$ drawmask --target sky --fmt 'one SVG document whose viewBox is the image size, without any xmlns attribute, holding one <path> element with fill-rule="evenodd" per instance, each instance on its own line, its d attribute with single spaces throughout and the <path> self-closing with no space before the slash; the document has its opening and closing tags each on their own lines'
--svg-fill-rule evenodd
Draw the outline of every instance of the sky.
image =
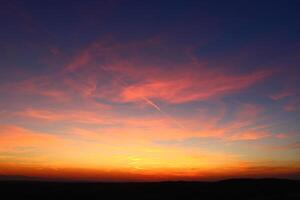
<svg viewBox="0 0 300 200">
<path fill-rule="evenodd" d="M 300 3 L 296 1 L 146 1 L 98 1 L 88 0 L 82 1 L 50 0 L 40 1 L 2 0 L 0 6 L 0 176 L 41 177 L 51 179 L 114 181 L 208 180 L 236 177 L 275 177 L 300 178 L 300 55 Z"/>
</svg>

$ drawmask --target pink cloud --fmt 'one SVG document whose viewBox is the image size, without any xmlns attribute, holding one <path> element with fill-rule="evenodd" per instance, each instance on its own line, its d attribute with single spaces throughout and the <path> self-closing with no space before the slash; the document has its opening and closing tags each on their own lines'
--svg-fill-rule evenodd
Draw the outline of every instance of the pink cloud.
<svg viewBox="0 0 300 200">
<path fill-rule="evenodd" d="M 126 103 L 131 102 L 140 104 L 142 102 L 160 111 L 160 109 L 155 102 L 163 101 L 172 104 L 177 104 L 195 101 L 209 100 L 246 89 L 265 79 L 271 75 L 273 71 L 259 70 L 244 74 L 240 74 L 230 70 L 210 68 L 193 57 L 190 54 L 179 62 L 171 62 L 164 48 L 161 56 L 159 41 L 144 41 L 127 44 L 119 44 L 112 42 L 96 42 L 79 52 L 64 68 L 62 72 L 51 76 L 36 77 L 13 85 L 12 89 L 32 95 L 39 95 L 63 101 L 77 99 L 81 104 L 90 104 L 98 99 L 103 99 L 111 103 Z M 16 114 L 21 117 L 48 122 L 67 121 L 75 123 L 96 124 L 121 124 L 126 127 L 130 127 L 127 132 L 130 132 L 132 127 L 146 127 L 154 131 L 155 126 L 164 127 L 167 136 L 172 136 L 170 127 L 180 121 L 185 121 L 181 119 L 170 118 L 169 120 L 123 119 L 111 113 L 92 112 L 75 109 L 73 111 L 69 110 L 64 111 L 45 109 L 26 109 Z M 224 110 L 213 119 L 203 118 L 202 130 L 197 129 L 191 130 L 180 127 L 173 137 L 205 136 L 210 137 L 229 138 L 233 140 L 244 139 L 259 139 L 267 136 L 255 122 L 257 117 L 262 113 L 262 108 L 256 105 L 246 104 L 240 107 L 236 114 L 236 120 L 220 128 L 216 125 L 219 118 L 225 115 Z M 142 49 L 153 49 L 149 57 Z M 239 131 L 240 135 L 230 135 Z M 162 124 L 168 121 L 167 125 Z"/>
<path fill-rule="evenodd" d="M 283 106 L 283 110 L 287 112 L 294 112 L 298 110 L 299 108 L 299 106 L 297 102 L 295 101 L 291 101 L 289 102 Z"/>
<path fill-rule="evenodd" d="M 289 134 L 282 133 L 278 133 L 280 134 L 276 134 L 275 137 L 279 139 L 284 139 L 290 136 L 287 135 Z"/>
<path fill-rule="evenodd" d="M 91 59 L 91 56 L 88 50 L 85 50 L 83 51 L 72 60 L 71 63 L 68 64 L 64 70 L 68 72 L 70 71 L 74 71 L 81 67 L 81 66 L 85 65 L 89 63 Z"/>
<path fill-rule="evenodd" d="M 67 80 L 72 88 L 74 87 L 86 94 L 104 98 L 109 98 L 114 101 L 129 102 L 143 101 L 144 98 L 162 100 L 171 103 L 182 103 L 200 100 L 206 100 L 211 98 L 225 95 L 245 89 L 263 80 L 272 74 L 272 72 L 263 70 L 253 72 L 246 74 L 238 74 L 228 71 L 211 69 L 190 58 L 178 63 L 170 63 L 168 59 L 161 56 L 159 51 L 155 53 L 153 60 L 147 60 L 142 52 L 143 47 L 148 47 L 153 48 L 153 43 L 149 42 L 128 44 L 117 44 L 113 43 L 109 44 L 101 42 L 91 45 L 76 56 L 64 69 L 65 73 L 77 74 L 79 77 Z M 111 80 L 105 82 L 106 85 L 96 84 L 103 79 L 104 74 L 111 77 Z"/>
<path fill-rule="evenodd" d="M 140 99 L 144 97 L 151 98 L 155 98 L 163 100 L 172 103 L 181 103 L 198 100 L 206 100 L 213 97 L 217 96 L 221 96 L 227 94 L 246 88 L 260 80 L 261 80 L 269 74 L 266 72 L 257 72 L 247 75 L 230 75 L 220 74 L 217 72 L 211 72 L 208 70 L 202 70 L 198 70 L 201 76 L 197 75 L 189 74 L 182 75 L 181 73 L 176 74 L 175 76 L 170 78 L 166 75 L 166 76 L 160 79 L 155 78 L 155 76 L 146 78 L 150 79 L 141 83 L 133 84 L 127 87 L 122 91 L 121 96 L 122 100 L 127 101 L 135 101 Z"/>
<path fill-rule="evenodd" d="M 169 51 L 174 51 L 160 45 L 161 41 L 153 40 L 138 42 L 134 42 L 126 44 L 121 44 L 113 42 L 96 42 L 79 52 L 64 68 L 62 72 L 49 76 L 44 76 L 36 77 L 13 84 L 8 85 L 7 89 L 11 92 L 23 93 L 31 95 L 37 95 L 61 102 L 71 101 L 75 98 L 79 99 L 83 102 L 91 102 L 100 99 L 116 103 L 132 102 L 137 103 L 143 102 L 147 105 L 154 107 L 156 101 L 158 100 L 173 104 L 177 104 L 189 102 L 206 100 L 231 94 L 248 88 L 263 80 L 272 74 L 272 71 L 260 70 L 245 74 L 238 74 L 233 71 L 209 68 L 195 58 L 185 52 L 176 52 L 178 54 L 183 55 L 179 62 L 171 62 L 174 58 L 170 59 Z M 143 50 L 144 48 L 154 50 L 147 54 Z"/>
<path fill-rule="evenodd" d="M 272 99 L 275 100 L 279 100 L 284 98 L 287 97 L 291 96 L 295 94 L 294 91 L 288 90 L 283 90 L 277 93 L 272 95 L 270 95 L 271 100 Z"/>
<path fill-rule="evenodd" d="M 34 77 L 29 79 L 20 81 L 15 83 L 10 83 L 3 86 L 2 89 L 8 92 L 13 93 L 24 94 L 33 95 L 37 95 L 45 97 L 50 98 L 53 100 L 63 102 L 68 101 L 70 98 L 66 91 L 62 90 L 58 85 L 58 81 L 54 80 L 52 77 L 46 76 L 37 76 L 39 77 Z"/>
</svg>

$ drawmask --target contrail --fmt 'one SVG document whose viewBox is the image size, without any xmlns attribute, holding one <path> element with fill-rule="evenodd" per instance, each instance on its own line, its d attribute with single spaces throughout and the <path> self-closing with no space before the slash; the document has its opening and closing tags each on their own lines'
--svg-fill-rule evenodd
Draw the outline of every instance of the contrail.
<svg viewBox="0 0 300 200">
<path fill-rule="evenodd" d="M 184 129 L 184 126 L 181 124 L 176 120 L 169 115 L 167 113 L 160 109 L 160 107 L 154 103 L 154 102 L 147 98 L 143 96 L 140 98 L 142 99 L 151 106 L 157 110 L 166 117 L 168 118 L 172 121 L 179 127 L 183 129 Z"/>
<path fill-rule="evenodd" d="M 141 98 L 147 103 L 152 106 L 157 110 L 160 112 L 162 112 L 162 111 L 159 107 L 158 105 L 157 105 L 153 102 L 147 98 L 143 96 Z"/>
<path fill-rule="evenodd" d="M 184 129 L 185 127 L 180 123 L 176 120 L 170 116 L 165 112 L 156 104 L 152 101 L 146 97 L 144 96 L 139 97 L 149 105 L 155 109 L 167 118 L 174 122 L 178 127 Z M 125 81 L 119 78 L 115 77 L 115 78 L 119 83 L 122 87 L 127 87 L 129 84 L 125 82 Z M 101 68 L 105 70 L 106 71 L 110 71 L 104 67 Z"/>
</svg>

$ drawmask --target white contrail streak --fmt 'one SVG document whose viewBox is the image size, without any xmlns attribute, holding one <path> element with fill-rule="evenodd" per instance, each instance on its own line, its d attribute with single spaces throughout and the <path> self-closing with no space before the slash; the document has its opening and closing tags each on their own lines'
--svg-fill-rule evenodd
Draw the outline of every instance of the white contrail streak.
<svg viewBox="0 0 300 200">
<path fill-rule="evenodd" d="M 147 103 L 153 107 L 160 112 L 162 112 L 162 111 L 159 107 L 158 105 L 157 105 L 153 102 L 147 98 L 143 96 L 141 98 Z"/>
<path fill-rule="evenodd" d="M 172 121 L 179 127 L 183 129 L 184 129 L 184 126 L 180 123 L 165 112 L 162 110 L 161 109 L 161 108 L 152 101 L 147 98 L 143 96 L 140 98 L 142 99 L 148 104 L 157 110 L 166 117 L 168 118 Z"/>
<path fill-rule="evenodd" d="M 165 112 L 156 104 L 152 101 L 146 97 L 144 96 L 139 97 L 149 105 L 158 111 L 167 118 L 174 122 L 178 127 L 184 129 L 184 126 L 176 120 L 170 116 Z M 130 84 L 128 84 L 123 80 L 119 78 L 115 78 L 119 83 L 122 87 L 126 87 Z M 106 71 L 110 71 L 104 67 L 101 68 L 105 70 Z"/>
</svg>

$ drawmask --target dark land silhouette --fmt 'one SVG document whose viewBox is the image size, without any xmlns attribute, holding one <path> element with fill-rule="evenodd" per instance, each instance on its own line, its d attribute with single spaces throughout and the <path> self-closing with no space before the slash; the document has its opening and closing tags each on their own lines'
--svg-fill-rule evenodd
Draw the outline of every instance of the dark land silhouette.
<svg viewBox="0 0 300 200">
<path fill-rule="evenodd" d="M 212 182 L 187 182 L 183 181 L 171 182 L 135 182 L 127 183 L 81 182 L 42 181 L 34 180 L 5 180 L 0 181 L 0 187 L 1 197 L 5 197 L 5 199 L 142 199 L 194 199 L 229 199 L 252 200 L 265 200 L 282 199 L 300 200 L 300 180 L 274 179 L 229 179 L 227 180 Z"/>
</svg>

